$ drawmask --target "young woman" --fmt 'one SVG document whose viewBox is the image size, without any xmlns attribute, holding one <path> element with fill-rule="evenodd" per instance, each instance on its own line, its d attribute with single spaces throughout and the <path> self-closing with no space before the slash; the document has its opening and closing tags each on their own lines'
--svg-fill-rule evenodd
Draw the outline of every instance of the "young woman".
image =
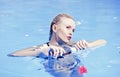
<svg viewBox="0 0 120 77">
<path fill-rule="evenodd" d="M 50 31 L 49 42 L 42 45 L 36 46 L 29 48 L 14 52 L 8 55 L 13 56 L 38 56 L 42 57 L 46 59 L 48 59 L 48 63 L 47 61 L 44 65 L 47 71 L 56 77 L 83 77 L 83 75 L 82 74 L 78 72 L 78 68 L 80 63 L 80 60 L 74 55 L 75 51 L 73 54 L 72 52 L 72 48 L 75 49 L 76 52 L 79 50 L 83 50 L 87 48 L 90 48 L 96 46 L 102 45 L 106 43 L 106 41 L 102 39 L 97 40 L 92 42 L 88 42 L 84 40 L 77 41 L 75 42 L 71 41 L 71 39 L 75 29 L 75 22 L 73 18 L 70 15 L 66 14 L 58 14 L 53 20 L 50 27 Z"/>
</svg>

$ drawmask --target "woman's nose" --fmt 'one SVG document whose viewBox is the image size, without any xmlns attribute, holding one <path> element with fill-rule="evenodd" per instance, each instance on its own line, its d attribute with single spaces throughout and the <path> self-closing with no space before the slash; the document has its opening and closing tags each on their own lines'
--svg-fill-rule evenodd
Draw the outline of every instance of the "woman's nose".
<svg viewBox="0 0 120 77">
<path fill-rule="evenodd" d="M 71 35 L 74 33 L 71 31 L 68 33 Z"/>
</svg>

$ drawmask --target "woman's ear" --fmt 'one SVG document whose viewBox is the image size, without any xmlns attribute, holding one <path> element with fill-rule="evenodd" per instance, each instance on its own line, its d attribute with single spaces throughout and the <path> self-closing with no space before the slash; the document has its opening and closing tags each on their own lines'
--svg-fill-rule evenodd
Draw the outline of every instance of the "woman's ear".
<svg viewBox="0 0 120 77">
<path fill-rule="evenodd" d="M 56 32 L 57 29 L 57 25 L 55 23 L 52 27 L 53 32 Z"/>
</svg>

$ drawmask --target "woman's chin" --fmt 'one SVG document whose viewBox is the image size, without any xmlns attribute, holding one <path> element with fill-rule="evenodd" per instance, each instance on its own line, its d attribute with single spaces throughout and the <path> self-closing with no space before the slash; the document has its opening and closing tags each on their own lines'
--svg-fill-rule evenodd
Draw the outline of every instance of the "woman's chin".
<svg viewBox="0 0 120 77">
<path fill-rule="evenodd" d="M 69 41 L 71 40 L 67 40 L 63 42 L 68 43 L 71 42 Z"/>
</svg>

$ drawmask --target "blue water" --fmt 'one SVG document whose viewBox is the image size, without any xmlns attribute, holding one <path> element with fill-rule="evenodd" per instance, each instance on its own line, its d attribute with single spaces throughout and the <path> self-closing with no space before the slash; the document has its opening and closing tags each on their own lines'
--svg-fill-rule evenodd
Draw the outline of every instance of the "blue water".
<svg viewBox="0 0 120 77">
<path fill-rule="evenodd" d="M 49 77 L 53 77 L 46 72 L 45 72 L 41 62 L 41 59 L 39 59 L 32 57 L 8 57 L 7 54 L 20 49 L 37 45 L 44 43 L 48 41 L 49 29 L 50 22 L 51 22 L 53 17 L 60 13 L 67 13 L 72 15 L 75 19 L 78 26 L 77 27 L 74 35 L 73 40 L 76 40 L 83 39 L 91 41 L 102 38 L 108 41 L 107 45 L 99 48 L 94 49 L 90 50 L 93 51 L 86 57 L 82 59 L 84 64 L 88 69 L 88 73 L 84 76 L 87 77 L 119 77 L 120 65 L 120 25 L 119 27 L 120 21 L 120 1 L 118 0 L 0 0 L 0 76 L 3 77 L 42 77 L 40 76 Z"/>
</svg>

